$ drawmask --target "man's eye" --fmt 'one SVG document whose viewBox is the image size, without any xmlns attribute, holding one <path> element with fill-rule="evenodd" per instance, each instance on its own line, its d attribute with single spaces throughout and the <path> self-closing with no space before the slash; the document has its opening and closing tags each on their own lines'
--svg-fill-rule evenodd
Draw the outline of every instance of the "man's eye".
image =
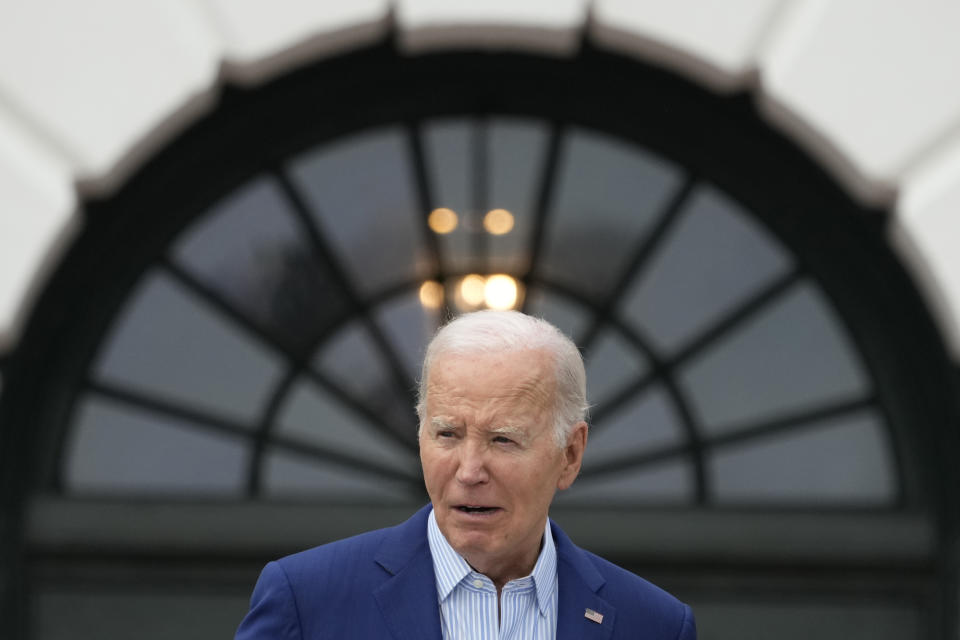
<svg viewBox="0 0 960 640">
<path fill-rule="evenodd" d="M 440 438 L 451 438 L 455 435 L 454 431 L 450 430 L 445 430 L 437 432 L 437 437 Z"/>
<path fill-rule="evenodd" d="M 496 436 L 492 439 L 497 443 L 513 443 L 513 440 L 505 436 Z"/>
</svg>

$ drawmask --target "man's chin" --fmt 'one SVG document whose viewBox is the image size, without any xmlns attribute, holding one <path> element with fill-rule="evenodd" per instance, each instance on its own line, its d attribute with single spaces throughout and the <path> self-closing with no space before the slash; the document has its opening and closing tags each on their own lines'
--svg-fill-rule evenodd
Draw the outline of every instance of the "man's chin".
<svg viewBox="0 0 960 640">
<path fill-rule="evenodd" d="M 502 534 L 498 536 L 498 532 L 503 532 L 501 527 L 489 527 L 470 522 L 450 522 L 446 528 L 441 530 L 451 546 L 463 556 L 467 552 L 484 554 L 493 551 L 497 538 L 502 538 Z"/>
</svg>

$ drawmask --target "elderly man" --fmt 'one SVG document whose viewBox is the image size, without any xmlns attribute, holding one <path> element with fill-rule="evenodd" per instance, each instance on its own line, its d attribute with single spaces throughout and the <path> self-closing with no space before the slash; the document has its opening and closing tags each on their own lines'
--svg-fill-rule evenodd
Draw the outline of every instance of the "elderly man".
<svg viewBox="0 0 960 640">
<path fill-rule="evenodd" d="M 574 545 L 547 516 L 555 490 L 569 488 L 578 474 L 587 440 L 585 374 L 581 356 L 573 343 L 550 323 L 516 312 L 483 311 L 461 316 L 441 329 L 428 346 L 422 372 L 418 408 L 420 453 L 429 504 L 403 524 L 319 547 L 267 564 L 255 588 L 250 610 L 235 636 L 240 640 L 347 638 L 444 639 L 522 639 L 641 638 L 647 640 L 694 640 L 697 633 L 690 608 L 644 580 Z"/>
</svg>

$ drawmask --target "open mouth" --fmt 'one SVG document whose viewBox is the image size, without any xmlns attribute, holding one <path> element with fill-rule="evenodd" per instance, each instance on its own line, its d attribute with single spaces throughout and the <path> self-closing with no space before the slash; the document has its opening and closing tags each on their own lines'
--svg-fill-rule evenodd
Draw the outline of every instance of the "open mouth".
<svg viewBox="0 0 960 640">
<path fill-rule="evenodd" d="M 455 508 L 464 513 L 476 514 L 491 513 L 499 509 L 496 507 L 478 506 L 468 505 L 460 505 Z"/>
</svg>

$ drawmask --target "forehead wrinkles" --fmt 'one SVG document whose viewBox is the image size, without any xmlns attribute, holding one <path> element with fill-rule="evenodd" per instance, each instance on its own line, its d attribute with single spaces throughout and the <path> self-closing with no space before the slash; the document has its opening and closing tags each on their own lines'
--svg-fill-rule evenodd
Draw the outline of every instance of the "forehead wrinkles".
<svg viewBox="0 0 960 640">
<path fill-rule="evenodd" d="M 430 372 L 427 387 L 427 402 L 454 403 L 501 404 L 505 403 L 541 409 L 552 409 L 556 386 L 555 375 L 548 359 L 532 358 L 526 361 L 527 367 L 516 367 L 516 360 L 510 361 L 511 367 L 485 367 L 477 362 L 476 367 L 463 366 L 471 361 L 468 356 L 440 363 Z"/>
<path fill-rule="evenodd" d="M 519 384 L 508 389 L 503 397 L 506 399 L 511 399 L 530 402 L 544 408 L 549 407 L 552 399 L 553 389 L 549 379 L 543 380 L 532 376 Z"/>
<path fill-rule="evenodd" d="M 454 401 L 458 400 L 467 401 L 475 400 L 490 401 L 507 401 L 513 403 L 548 408 L 552 399 L 552 386 L 543 381 L 533 379 L 514 385 L 502 385 L 495 388 L 489 388 L 482 391 L 468 381 L 464 384 L 452 384 L 449 380 L 441 379 L 436 381 L 432 380 L 427 386 L 428 403 L 433 399 L 444 401 Z"/>
</svg>

